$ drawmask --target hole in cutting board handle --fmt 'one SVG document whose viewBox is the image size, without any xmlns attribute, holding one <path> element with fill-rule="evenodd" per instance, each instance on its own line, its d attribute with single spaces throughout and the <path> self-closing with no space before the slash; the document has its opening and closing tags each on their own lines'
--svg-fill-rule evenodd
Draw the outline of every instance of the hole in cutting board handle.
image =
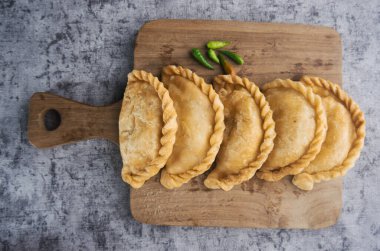
<svg viewBox="0 0 380 251">
<path fill-rule="evenodd" d="M 61 118 L 60 114 L 57 110 L 53 109 L 50 109 L 46 111 L 44 117 L 44 125 L 47 131 L 53 131 L 55 130 L 60 126 L 61 122 Z"/>
</svg>

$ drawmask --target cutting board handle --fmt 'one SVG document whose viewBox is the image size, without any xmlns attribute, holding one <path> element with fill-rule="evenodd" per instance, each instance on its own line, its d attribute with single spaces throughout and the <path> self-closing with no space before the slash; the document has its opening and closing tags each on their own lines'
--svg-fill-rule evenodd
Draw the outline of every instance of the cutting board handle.
<svg viewBox="0 0 380 251">
<path fill-rule="evenodd" d="M 38 148 L 44 148 L 95 138 L 102 138 L 110 140 L 118 145 L 118 123 L 121 106 L 121 101 L 107 106 L 91 106 L 74 101 L 46 92 L 39 92 L 32 95 L 29 104 L 28 137 L 31 144 Z M 51 123 L 53 117 L 55 121 L 49 125 L 49 117 Z"/>
</svg>

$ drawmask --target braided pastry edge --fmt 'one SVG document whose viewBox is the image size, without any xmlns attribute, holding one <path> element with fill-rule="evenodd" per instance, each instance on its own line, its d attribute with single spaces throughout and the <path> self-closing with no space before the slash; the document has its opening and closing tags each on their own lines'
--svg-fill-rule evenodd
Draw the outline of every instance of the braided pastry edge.
<svg viewBox="0 0 380 251">
<path fill-rule="evenodd" d="M 161 173 L 161 177 L 160 181 L 163 186 L 169 189 L 172 189 L 178 187 L 187 182 L 191 179 L 203 173 L 209 169 L 214 161 L 222 143 L 224 128 L 225 130 L 224 119 L 224 107 L 218 95 L 210 84 L 207 84 L 204 79 L 200 77 L 189 69 L 178 66 L 170 65 L 163 68 L 163 74 L 171 76 L 180 76 L 189 80 L 195 84 L 209 99 L 212 105 L 212 107 L 215 113 L 215 123 L 212 134 L 210 138 L 210 148 L 202 162 L 183 173 L 177 174 L 171 174 L 164 168 Z"/>
<path fill-rule="evenodd" d="M 158 156 L 149 163 L 147 165 L 144 169 L 137 172 L 130 172 L 124 163 L 121 174 L 123 180 L 134 188 L 140 188 L 145 182 L 147 180 L 157 174 L 164 166 L 172 153 L 178 127 L 177 120 L 177 114 L 174 108 L 173 101 L 170 96 L 168 91 L 160 81 L 150 73 L 140 70 L 134 70 L 128 74 L 128 82 L 142 81 L 154 87 L 162 103 L 162 116 L 163 120 L 162 135 L 160 139 L 161 147 L 158 152 Z M 122 117 L 124 111 L 123 107 L 119 116 Z M 123 159 L 123 162 L 128 161 Z M 119 131 L 120 135 L 121 131 Z"/>
<path fill-rule="evenodd" d="M 258 170 L 257 175 L 260 179 L 263 179 L 267 181 L 277 181 L 288 175 L 295 175 L 301 173 L 310 163 L 316 156 L 320 151 L 322 144 L 325 140 L 327 128 L 327 123 L 326 114 L 322 102 L 321 98 L 313 92 L 312 88 L 306 86 L 300 82 L 293 81 L 289 79 L 284 80 L 280 79 L 275 80 L 266 84 L 262 88 L 264 92 L 269 89 L 278 88 L 290 88 L 302 94 L 315 110 L 316 117 L 315 118 L 316 124 L 315 133 L 314 137 L 310 143 L 308 149 L 299 159 L 292 163 L 288 165 L 275 170 Z"/>
<path fill-rule="evenodd" d="M 235 75 L 219 75 L 214 78 L 214 84 L 222 86 L 226 84 L 243 86 L 251 95 L 253 99 L 260 111 L 260 116 L 262 120 L 263 138 L 259 148 L 259 152 L 255 159 L 250 162 L 247 166 L 243 168 L 237 173 L 228 175 L 220 179 L 208 176 L 204 182 L 205 186 L 212 189 L 220 188 L 226 191 L 228 191 L 232 189 L 234 185 L 240 184 L 252 178 L 268 157 L 273 148 L 274 144 L 273 141 L 276 136 L 275 129 L 275 123 L 272 117 L 272 112 L 266 99 L 257 86 L 246 78 L 241 78 Z"/>
<path fill-rule="evenodd" d="M 317 77 L 303 76 L 300 81 L 309 86 L 316 86 L 327 90 L 341 102 L 351 114 L 351 118 L 356 128 L 356 137 L 352 144 L 345 160 L 339 165 L 335 166 L 329 170 L 313 173 L 302 173 L 294 176 L 292 181 L 294 185 L 304 190 L 311 190 L 314 183 L 318 183 L 322 181 L 327 181 L 339 177 L 344 176 L 348 170 L 352 168 L 359 157 L 364 144 L 365 134 L 365 121 L 364 114 L 353 100 L 340 86 L 330 81 Z"/>
</svg>

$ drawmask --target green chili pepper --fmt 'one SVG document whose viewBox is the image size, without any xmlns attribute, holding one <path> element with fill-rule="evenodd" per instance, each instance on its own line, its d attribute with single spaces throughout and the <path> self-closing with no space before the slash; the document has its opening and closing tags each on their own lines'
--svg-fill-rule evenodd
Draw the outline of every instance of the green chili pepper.
<svg viewBox="0 0 380 251">
<path fill-rule="evenodd" d="M 212 65 L 208 62 L 199 49 L 195 48 L 192 49 L 192 54 L 195 59 L 201 64 L 207 68 L 210 69 L 214 70 L 212 69 L 214 69 Z"/>
<path fill-rule="evenodd" d="M 209 41 L 207 44 L 207 48 L 212 49 L 219 49 L 226 46 L 230 44 L 230 42 L 228 41 Z"/>
<path fill-rule="evenodd" d="M 234 61 L 234 62 L 240 65 L 242 65 L 244 62 L 243 58 L 237 54 L 230 51 L 229 51 L 224 50 L 220 52 Z"/>
<path fill-rule="evenodd" d="M 215 62 L 215 63 L 220 64 L 220 62 L 216 53 L 215 50 L 211 49 L 208 49 L 207 54 L 210 59 Z"/>
<path fill-rule="evenodd" d="M 232 65 L 226 60 L 222 54 L 218 54 L 218 57 L 220 61 L 220 65 L 221 64 L 223 69 L 226 74 L 235 75 L 236 75 L 236 72 Z"/>
</svg>

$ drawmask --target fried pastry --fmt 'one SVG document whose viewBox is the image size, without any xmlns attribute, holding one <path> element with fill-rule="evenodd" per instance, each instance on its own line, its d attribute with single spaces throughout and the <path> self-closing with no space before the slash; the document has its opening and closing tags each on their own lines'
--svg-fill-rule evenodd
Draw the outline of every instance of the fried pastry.
<svg viewBox="0 0 380 251">
<path fill-rule="evenodd" d="M 285 80 L 278 79 L 263 86 L 263 92 L 273 112 L 273 118 L 276 124 L 275 130 L 277 135 L 274 141 L 274 147 L 267 160 L 262 167 L 257 173 L 258 177 L 267 181 L 277 181 L 288 175 L 294 175 L 302 172 L 317 155 L 325 138 L 327 127 L 326 116 L 321 99 L 318 95 L 314 94 L 313 90 L 300 82 L 296 82 L 289 79 Z"/>
<path fill-rule="evenodd" d="M 314 183 L 333 179 L 345 175 L 348 170 L 353 167 L 360 154 L 362 148 L 364 144 L 365 132 L 365 122 L 364 115 L 357 104 L 336 84 L 318 77 L 303 76 L 301 80 L 304 84 L 311 87 L 315 93 L 322 97 L 323 104 L 326 111 L 328 127 L 326 139 L 323 144 L 320 152 L 316 157 L 304 170 L 301 174 L 294 176 L 292 182 L 301 189 L 306 190 L 312 190 Z"/>
<path fill-rule="evenodd" d="M 134 70 L 128 76 L 128 84 L 125 91 L 119 121 L 119 133 L 120 149 L 123 162 L 122 175 L 122 179 L 133 187 L 138 188 L 142 186 L 146 180 L 158 173 L 160 169 L 164 166 L 172 152 L 178 125 L 176 119 L 177 115 L 168 91 L 160 81 L 150 73 Z"/>
<path fill-rule="evenodd" d="M 275 137 L 275 124 L 272 118 L 272 112 L 267 101 L 257 86 L 246 78 L 241 78 L 235 75 L 221 75 L 214 78 L 214 86 L 221 99 L 224 106 L 225 124 L 226 127 L 221 148 L 217 156 L 216 162 L 216 166 L 208 176 L 204 182 L 205 186 L 212 189 L 222 189 L 226 191 L 231 190 L 233 186 L 239 184 L 252 178 L 265 161 L 273 148 L 273 141 Z"/>
<path fill-rule="evenodd" d="M 164 68 L 162 72 L 162 81 L 168 90 L 173 100 L 175 109 L 178 115 L 178 129 L 173 152 L 161 174 L 161 184 L 168 189 L 176 188 L 187 182 L 194 177 L 199 175 L 208 170 L 215 159 L 220 147 L 223 138 L 224 124 L 223 105 L 219 97 L 211 85 L 207 84 L 204 79 L 198 76 L 190 70 L 182 67 L 170 65 Z"/>
</svg>

